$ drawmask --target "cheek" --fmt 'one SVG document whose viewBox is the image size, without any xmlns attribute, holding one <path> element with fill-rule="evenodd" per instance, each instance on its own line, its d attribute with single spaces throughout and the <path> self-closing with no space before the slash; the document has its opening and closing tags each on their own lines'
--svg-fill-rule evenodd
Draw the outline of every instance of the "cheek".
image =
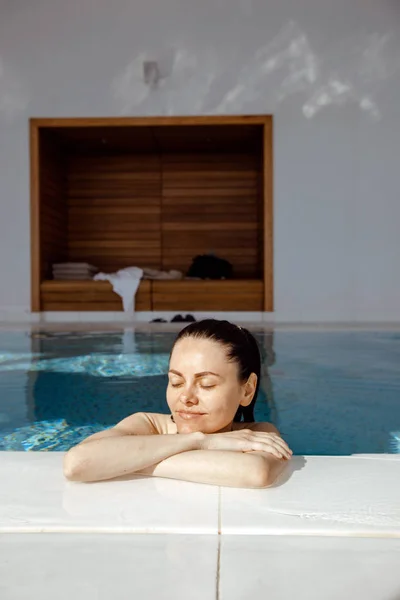
<svg viewBox="0 0 400 600">
<path fill-rule="evenodd" d="M 166 391 L 166 396 L 167 402 L 170 407 L 174 404 L 174 400 L 176 397 L 176 390 L 169 385 L 168 384 Z"/>
<path fill-rule="evenodd" d="M 216 412 L 224 412 L 229 411 L 236 410 L 241 400 L 241 389 L 236 385 L 228 385 L 214 391 L 214 392 L 204 396 L 205 401 L 206 403 L 208 399 L 208 403 L 214 405 Z"/>
</svg>

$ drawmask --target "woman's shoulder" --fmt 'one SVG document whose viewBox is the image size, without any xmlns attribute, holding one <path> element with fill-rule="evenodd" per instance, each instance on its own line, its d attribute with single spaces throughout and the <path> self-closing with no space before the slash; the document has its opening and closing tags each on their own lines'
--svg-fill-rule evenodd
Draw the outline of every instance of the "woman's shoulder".
<svg viewBox="0 0 400 600">
<path fill-rule="evenodd" d="M 139 413 L 135 413 L 127 417 L 116 426 L 119 429 L 123 429 L 127 433 L 134 433 L 137 435 L 152 435 L 171 434 L 177 432 L 177 428 L 170 415 L 158 413 L 150 413 L 143 412 Z"/>
<path fill-rule="evenodd" d="M 246 423 L 240 422 L 233 424 L 233 430 L 237 430 L 248 429 L 254 431 L 264 432 L 269 433 L 276 433 L 280 436 L 280 433 L 276 427 L 272 423 L 266 422 L 256 422 Z"/>
<path fill-rule="evenodd" d="M 155 430 L 155 433 L 160 434 L 172 434 L 177 433 L 177 428 L 176 424 L 172 420 L 170 414 L 154 413 L 145 413 L 147 417 L 152 423 Z"/>
</svg>

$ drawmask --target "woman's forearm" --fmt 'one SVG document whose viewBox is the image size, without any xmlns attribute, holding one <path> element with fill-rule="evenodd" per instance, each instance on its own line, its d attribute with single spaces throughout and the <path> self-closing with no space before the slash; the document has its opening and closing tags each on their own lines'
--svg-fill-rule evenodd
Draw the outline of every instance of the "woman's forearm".
<svg viewBox="0 0 400 600">
<path fill-rule="evenodd" d="M 69 480 L 89 482 L 109 479 L 140 471 L 163 461 L 171 456 L 200 448 L 204 435 L 199 432 L 189 434 L 177 435 L 112 435 L 77 445 L 66 453 L 64 460 L 64 474 Z"/>
<path fill-rule="evenodd" d="M 215 485 L 245 488 L 261 488 L 272 485 L 287 463 L 286 461 L 264 453 L 209 450 L 194 450 L 172 456 L 153 466 L 143 469 L 142 473 L 149 475 Z"/>
</svg>

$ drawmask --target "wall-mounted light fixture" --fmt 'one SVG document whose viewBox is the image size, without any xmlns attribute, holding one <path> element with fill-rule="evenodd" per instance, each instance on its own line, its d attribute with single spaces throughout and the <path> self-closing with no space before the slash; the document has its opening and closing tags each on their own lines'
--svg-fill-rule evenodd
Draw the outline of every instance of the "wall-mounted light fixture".
<svg viewBox="0 0 400 600">
<path fill-rule="evenodd" d="M 144 82 L 148 85 L 153 88 L 157 87 L 159 81 L 161 76 L 158 64 L 156 61 L 143 61 L 143 72 Z"/>
</svg>

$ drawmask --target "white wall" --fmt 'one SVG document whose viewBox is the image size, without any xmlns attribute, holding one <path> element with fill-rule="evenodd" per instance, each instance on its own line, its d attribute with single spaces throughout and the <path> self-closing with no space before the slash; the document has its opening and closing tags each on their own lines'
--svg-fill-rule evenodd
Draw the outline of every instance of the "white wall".
<svg viewBox="0 0 400 600">
<path fill-rule="evenodd" d="M 275 297 L 277 318 L 284 320 L 400 320 L 400 76 L 400 4 L 394 0 L 207 0 L 186 2 L 177 0 L 113 0 L 0 0 L 0 310 L 25 311 L 30 303 L 28 117 L 42 117 L 236 113 L 273 113 L 275 117 Z M 160 89 L 149 93 L 141 79 L 141 61 L 146 58 L 158 60 L 166 77 Z"/>
</svg>

